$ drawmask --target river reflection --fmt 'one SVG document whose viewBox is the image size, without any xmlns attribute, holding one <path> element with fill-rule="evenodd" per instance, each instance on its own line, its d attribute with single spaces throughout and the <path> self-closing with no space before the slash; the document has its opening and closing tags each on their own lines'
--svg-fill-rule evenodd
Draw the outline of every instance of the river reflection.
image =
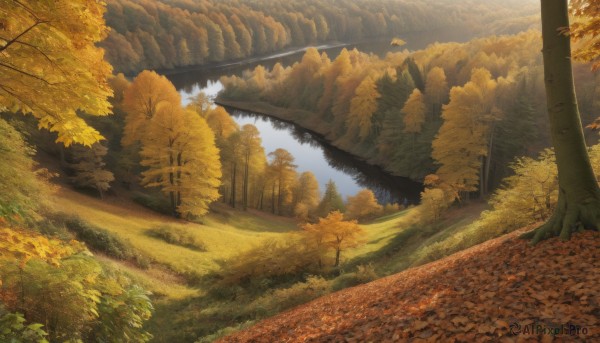
<svg viewBox="0 0 600 343">
<path fill-rule="evenodd" d="M 309 170 L 314 173 L 322 188 L 329 179 L 333 179 L 342 195 L 346 196 L 355 194 L 360 188 L 368 188 L 374 191 L 381 202 L 417 203 L 422 189 L 422 185 L 407 178 L 391 175 L 380 168 L 366 163 L 350 154 L 339 149 L 326 142 L 322 136 L 291 123 L 279 120 L 265 115 L 228 108 L 228 112 L 235 118 L 238 123 L 251 123 L 258 127 L 263 138 L 263 144 L 267 151 L 272 151 L 279 147 L 283 147 L 294 155 L 300 171 Z M 286 140 L 287 135 L 293 137 L 294 141 Z"/>
</svg>

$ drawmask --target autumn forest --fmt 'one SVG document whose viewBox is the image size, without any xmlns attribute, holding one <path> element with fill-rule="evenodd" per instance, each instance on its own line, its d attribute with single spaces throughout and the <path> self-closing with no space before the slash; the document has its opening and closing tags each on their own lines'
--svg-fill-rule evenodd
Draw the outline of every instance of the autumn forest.
<svg viewBox="0 0 600 343">
<path fill-rule="evenodd" d="M 600 75 L 600 5 L 594 0 L 330 0 L 54 0 L 0 0 L 0 263 L 0 342 L 459 342 L 594 341 L 600 338 L 600 234 Z"/>
</svg>

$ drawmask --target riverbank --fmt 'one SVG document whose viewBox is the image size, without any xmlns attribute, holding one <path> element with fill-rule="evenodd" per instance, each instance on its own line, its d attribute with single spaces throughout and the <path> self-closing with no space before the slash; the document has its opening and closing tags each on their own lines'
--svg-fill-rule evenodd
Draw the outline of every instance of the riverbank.
<svg viewBox="0 0 600 343">
<path fill-rule="evenodd" d="M 301 132 L 304 136 L 309 135 L 311 139 L 320 145 L 330 165 L 336 168 L 355 175 L 356 179 L 362 175 L 370 175 L 373 180 L 369 181 L 363 180 L 364 186 L 374 189 L 390 189 L 398 192 L 393 196 L 398 199 L 406 198 L 410 204 L 418 204 L 423 187 L 422 183 L 400 175 L 395 175 L 385 170 L 383 166 L 369 162 L 368 156 L 361 156 L 340 148 L 330 138 L 331 133 L 327 128 L 310 121 L 309 118 L 316 118 L 313 113 L 305 110 L 281 108 L 262 101 L 236 101 L 224 99 L 217 97 L 214 102 L 218 105 L 225 107 L 235 116 L 235 111 L 248 112 L 248 114 L 260 116 L 290 125 L 296 131 Z"/>
<path fill-rule="evenodd" d="M 213 72 L 233 67 L 237 67 L 260 62 L 263 62 L 275 59 L 302 53 L 312 47 L 313 47 L 319 50 L 341 48 L 362 43 L 364 42 L 353 43 L 332 42 L 328 43 L 322 44 L 316 46 L 294 47 L 287 48 L 281 51 L 260 56 L 250 57 L 222 62 L 216 62 L 198 65 L 165 69 L 159 69 L 155 71 L 158 73 L 167 76 L 190 72 L 208 71 Z"/>
</svg>

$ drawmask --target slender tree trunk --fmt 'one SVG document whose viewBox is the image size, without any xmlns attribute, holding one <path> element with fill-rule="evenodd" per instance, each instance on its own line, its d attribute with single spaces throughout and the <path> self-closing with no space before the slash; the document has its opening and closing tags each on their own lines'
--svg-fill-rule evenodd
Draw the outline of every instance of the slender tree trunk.
<svg viewBox="0 0 600 343">
<path fill-rule="evenodd" d="M 341 250 L 339 247 L 336 250 L 336 255 L 334 267 L 335 267 L 339 266 Z"/>
<path fill-rule="evenodd" d="M 484 199 L 485 195 L 485 176 L 484 178 L 485 170 L 486 158 L 485 156 L 481 156 L 480 160 L 481 160 L 480 168 L 479 187 L 480 195 L 480 199 Z"/>
<path fill-rule="evenodd" d="M 243 210 L 246 211 L 248 206 L 248 192 L 249 172 L 249 154 L 246 154 L 245 163 L 244 173 L 243 190 Z"/>
<path fill-rule="evenodd" d="M 487 195 L 489 193 L 490 181 L 490 171 L 491 167 L 492 155 L 494 140 L 494 136 L 496 124 L 494 121 L 490 130 L 490 139 L 489 139 L 487 155 L 485 160 L 486 162 L 483 177 L 484 175 L 484 181 L 483 185 L 484 189 L 484 195 Z"/>
<path fill-rule="evenodd" d="M 169 166 L 171 167 L 171 171 L 169 173 L 169 182 L 171 189 L 173 189 L 174 185 L 175 185 L 175 173 L 173 173 L 172 168 L 174 165 L 174 158 L 171 152 L 169 155 Z M 176 203 L 175 192 L 172 190 L 171 191 L 169 191 L 170 200 L 172 215 L 177 218 L 177 208 Z M 168 147 L 172 147 L 172 143 L 170 143 Z"/>
<path fill-rule="evenodd" d="M 272 209 L 272 213 L 275 214 L 275 184 L 273 181 L 272 190 L 272 196 L 271 201 Z"/>
<path fill-rule="evenodd" d="M 282 182 L 281 177 L 278 183 L 278 190 L 277 207 L 277 211 L 279 215 L 281 215 L 282 199 Z"/>
<path fill-rule="evenodd" d="M 182 205 L 181 192 L 181 177 L 182 171 L 181 173 L 182 165 L 182 154 L 180 151 L 177 156 L 177 167 L 178 165 L 177 174 L 177 185 L 176 204 L 177 208 Z"/>
<path fill-rule="evenodd" d="M 570 48 L 570 37 L 560 34 L 558 30 L 569 26 L 567 0 L 541 0 L 544 70 L 545 84 L 552 141 L 554 145 L 558 170 L 559 194 L 557 209 L 547 223 L 531 233 L 524 235 L 533 238 L 533 244 L 550 237 L 559 236 L 564 240 L 569 239 L 572 232 L 585 228 L 598 229 L 600 222 L 600 191 L 590 162 L 585 143 L 582 126 L 575 95 L 572 72 Z"/>
<path fill-rule="evenodd" d="M 230 205 L 234 208 L 236 207 L 236 191 L 237 167 L 237 163 L 234 163 L 233 166 L 232 176 L 231 183 L 232 184 L 231 193 Z"/>
</svg>

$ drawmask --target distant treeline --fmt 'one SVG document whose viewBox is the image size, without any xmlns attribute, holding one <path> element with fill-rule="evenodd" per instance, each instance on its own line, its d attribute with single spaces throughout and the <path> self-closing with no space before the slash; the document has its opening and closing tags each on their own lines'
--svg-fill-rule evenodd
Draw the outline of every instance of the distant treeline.
<svg viewBox="0 0 600 343">
<path fill-rule="evenodd" d="M 354 50 L 343 50 L 334 60 L 310 48 L 300 62 L 286 68 L 277 63 L 270 71 L 261 66 L 241 77 L 222 77 L 225 89 L 219 96 L 220 102 L 260 110 L 268 107 L 271 113 L 323 134 L 333 145 L 380 166 L 393 174 L 427 182 L 426 176 L 436 173 L 436 179 L 450 184 L 459 192 L 480 191 L 484 194 L 498 186 L 503 177 L 511 172 L 510 166 L 515 156 L 532 155 L 549 144 L 541 55 L 540 31 L 532 30 L 512 36 L 495 36 L 473 40 L 467 43 L 438 43 L 416 52 L 389 53 L 384 59 Z M 591 123 L 599 109 L 597 79 L 589 70 L 589 65 L 575 64 L 579 105 L 585 125 Z M 593 133 L 589 136 L 591 145 L 596 142 L 597 135 Z"/>
<path fill-rule="evenodd" d="M 107 0 L 106 21 L 111 30 L 106 40 L 100 44 L 106 49 L 106 58 L 114 66 L 115 71 L 132 74 L 144 69 L 161 69 L 220 62 L 267 54 L 293 46 L 304 46 L 333 41 L 354 42 L 373 37 L 392 37 L 406 32 L 425 31 L 454 26 L 466 26 L 479 33 L 514 33 L 538 25 L 539 3 L 530 1 L 496 0 L 483 2 L 474 0 L 425 0 L 419 1 L 397 0 L 337 0 L 333 1 L 315 0 L 252 0 Z"/>
</svg>

